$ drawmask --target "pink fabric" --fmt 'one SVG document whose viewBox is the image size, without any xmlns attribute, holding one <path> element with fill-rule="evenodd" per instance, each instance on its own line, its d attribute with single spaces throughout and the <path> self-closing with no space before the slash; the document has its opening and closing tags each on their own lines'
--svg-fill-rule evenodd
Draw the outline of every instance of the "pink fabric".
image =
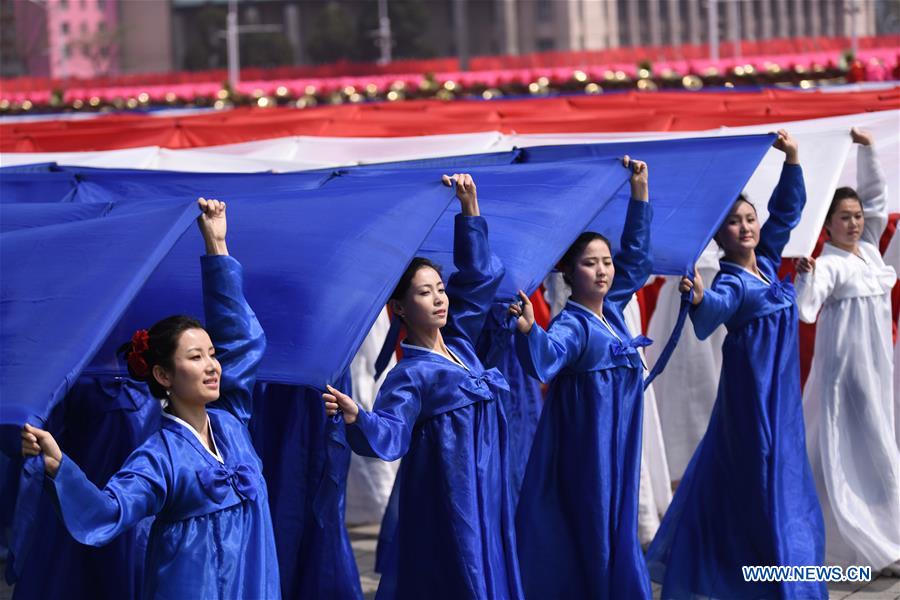
<svg viewBox="0 0 900 600">
<path fill-rule="evenodd" d="M 292 96 L 303 95 L 308 86 L 313 86 L 318 94 L 327 94 L 351 87 L 364 96 L 368 85 L 375 85 L 376 93 L 383 94 L 397 81 L 402 81 L 408 88 L 416 89 L 426 80 L 423 75 L 407 73 L 403 74 L 345 77 L 256 80 L 242 81 L 237 88 L 241 94 L 274 96 L 280 87 L 285 87 Z M 723 74 L 737 66 L 751 65 L 758 71 L 764 71 L 769 64 L 774 64 L 785 70 L 800 66 L 809 71 L 818 66 L 835 65 L 840 58 L 840 52 L 826 53 L 770 55 L 712 61 L 705 59 L 653 63 L 654 74 L 659 74 L 668 69 L 679 75 L 693 73 L 702 75 L 712 68 Z M 571 80 L 576 69 L 571 67 L 499 69 L 480 71 L 448 71 L 436 74 L 434 79 L 441 85 L 450 80 L 461 86 L 482 85 L 486 87 L 500 87 L 512 83 L 527 85 L 545 76 L 552 84 L 561 84 Z M 163 101 L 168 93 L 173 93 L 179 98 L 214 97 L 221 88 L 221 83 L 196 82 L 176 84 L 113 87 L 83 87 L 66 90 L 65 98 L 67 102 L 77 99 L 88 101 L 92 96 L 108 102 L 118 98 L 135 98 L 142 93 L 147 93 L 152 101 Z M 898 66 L 897 49 L 861 50 L 859 57 L 866 65 L 866 80 L 885 81 L 892 70 Z M 583 68 L 592 79 L 602 82 L 607 73 L 621 71 L 631 78 L 638 77 L 638 67 L 633 63 L 617 63 Z M 32 98 L 33 94 L 16 94 L 18 98 Z"/>
<path fill-rule="evenodd" d="M 770 62 L 785 68 L 798 64 L 808 68 L 816 65 L 836 64 L 851 43 L 846 38 L 796 38 L 742 43 L 742 59 L 734 60 L 733 45 L 727 42 L 720 46 L 721 60 L 715 63 L 708 60 L 708 46 L 634 47 L 578 52 L 551 52 L 518 56 L 493 56 L 472 58 L 469 72 L 459 72 L 456 58 L 398 61 L 385 66 L 347 63 L 307 67 L 250 68 L 242 70 L 241 92 L 251 94 L 258 89 L 270 95 L 280 86 L 288 87 L 295 94 L 312 84 L 322 91 L 329 92 L 348 86 L 363 90 L 371 82 L 382 92 L 398 79 L 416 87 L 424 80 L 423 73 L 436 73 L 438 82 L 451 80 L 467 84 L 483 84 L 490 87 L 513 81 L 529 83 L 543 76 L 557 83 L 569 80 L 575 68 L 585 70 L 595 79 L 602 78 L 606 71 L 623 71 L 632 78 L 636 75 L 637 63 L 644 60 L 651 61 L 657 74 L 667 67 L 680 74 L 701 73 L 712 66 L 722 71 L 738 64 L 751 64 L 760 69 Z M 67 98 L 88 99 L 93 96 L 106 100 L 135 97 L 144 91 L 154 99 L 163 99 L 168 91 L 184 97 L 213 96 L 227 76 L 224 70 L 126 75 L 85 80 L 52 80 L 44 78 L 19 78 L 1 80 L 0 97 L 10 99 L 36 96 L 12 96 L 19 92 L 48 92 L 52 89 L 67 88 Z M 875 58 L 885 64 L 888 74 L 897 67 L 900 35 L 863 38 L 859 40 L 860 58 L 865 61 Z M 874 70 L 872 76 L 881 81 L 881 70 Z"/>
</svg>

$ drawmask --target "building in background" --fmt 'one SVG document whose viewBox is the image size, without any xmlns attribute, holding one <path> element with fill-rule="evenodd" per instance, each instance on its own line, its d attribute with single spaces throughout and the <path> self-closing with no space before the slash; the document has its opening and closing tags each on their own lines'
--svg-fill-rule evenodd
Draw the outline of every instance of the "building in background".
<svg viewBox="0 0 900 600">
<path fill-rule="evenodd" d="M 504 47 L 511 53 L 520 53 L 549 50 L 590 50 L 614 47 L 641 46 L 677 46 L 687 44 L 705 44 L 709 42 L 710 3 L 715 1 L 717 18 L 716 29 L 720 41 L 771 39 L 775 38 L 851 36 L 854 18 L 858 37 L 878 34 L 876 14 L 880 11 L 886 13 L 900 5 L 896 0 L 496 0 L 505 5 L 506 30 L 517 30 L 517 36 L 507 36 Z M 892 32 L 896 32 L 898 25 L 895 17 Z"/>
<path fill-rule="evenodd" d="M 166 72 L 173 70 L 172 8 L 169 0 L 117 0 L 119 10 L 120 52 L 119 73 Z"/>
<path fill-rule="evenodd" d="M 492 54 L 523 54 L 537 52 L 576 49 L 597 49 L 615 47 L 618 43 L 618 24 L 617 5 L 615 0 L 493 0 L 499 25 L 495 34 L 498 39 L 492 45 L 495 49 Z M 476 50 L 471 53 L 475 55 L 482 53 Z"/>
<path fill-rule="evenodd" d="M 308 29 L 318 9 L 329 5 L 362 4 L 358 2 L 337 2 L 298 0 L 238 0 L 239 24 L 242 30 L 239 40 L 242 66 L 260 66 L 267 67 L 308 63 L 303 52 L 304 39 L 301 30 Z M 227 63 L 225 30 L 229 0 L 171 0 L 172 59 L 176 69 L 201 70 L 226 68 Z"/>
<path fill-rule="evenodd" d="M 599 49 L 632 46 L 673 46 L 709 43 L 710 0 L 387 0 L 394 37 L 394 59 L 458 55 L 456 21 L 461 13 L 466 25 L 467 51 L 469 56 Z M 378 57 L 375 40 L 377 0 L 240 0 L 240 24 L 273 29 L 254 41 L 252 32 L 241 36 L 243 66 L 267 66 L 361 60 L 371 61 Z M 850 36 L 854 28 L 859 37 L 900 31 L 900 3 L 896 0 L 717 0 L 716 32 L 721 42 L 793 37 Z M 225 66 L 224 38 L 215 34 L 223 28 L 228 0 L 172 0 L 175 65 L 181 69 L 220 68 Z M 271 44 L 279 50 L 243 50 Z"/>
<path fill-rule="evenodd" d="M 2 45 L 4 75 L 12 74 L 22 65 L 27 75 L 52 78 L 91 77 L 119 72 L 119 46 L 121 35 L 119 27 L 119 2 L 114 0 L 1 0 L 2 4 L 2 21 L 5 35 Z"/>
<path fill-rule="evenodd" d="M 42 6 L 30 3 L 20 3 L 16 0 L 0 0 L 0 76 L 11 77 L 28 75 L 47 76 L 49 72 L 49 65 L 46 59 L 47 47 L 46 14 Z"/>
<path fill-rule="evenodd" d="M 807 37 L 850 37 L 854 29 L 858 37 L 900 32 L 900 1 L 896 0 L 422 0 L 428 4 L 430 18 L 426 37 L 440 57 L 456 55 L 453 31 L 455 24 L 453 3 L 464 2 L 466 9 L 470 55 L 499 54 L 524 54 L 533 52 L 590 50 L 635 46 L 678 46 L 686 44 L 708 44 L 710 36 L 710 2 L 716 2 L 716 32 L 720 41 Z"/>
<path fill-rule="evenodd" d="M 634 46 L 674 46 L 710 43 L 710 3 L 716 3 L 715 32 L 721 42 L 797 37 L 866 36 L 900 32 L 900 0 L 386 0 L 391 21 L 393 60 L 459 55 L 458 19 L 464 23 L 467 56 L 587 50 Z M 60 78 L 177 70 L 224 69 L 227 63 L 225 32 L 228 0 L 0 0 L 0 76 L 28 75 Z M 269 67 L 377 59 L 378 0 L 238 0 L 241 66 Z"/>
</svg>

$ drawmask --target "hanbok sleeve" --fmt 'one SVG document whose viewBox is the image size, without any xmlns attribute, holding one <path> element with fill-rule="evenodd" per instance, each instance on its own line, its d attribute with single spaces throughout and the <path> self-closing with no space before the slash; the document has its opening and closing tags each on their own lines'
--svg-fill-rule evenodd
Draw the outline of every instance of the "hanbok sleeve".
<svg viewBox="0 0 900 600">
<path fill-rule="evenodd" d="M 792 229 L 799 224 L 801 216 L 806 200 L 806 194 L 802 168 L 798 165 L 785 163 L 778 183 L 768 203 L 769 217 L 761 229 L 759 243 L 756 249 L 756 254 L 770 260 L 776 271 L 781 261 L 781 255 L 784 248 L 788 243 Z"/>
<path fill-rule="evenodd" d="M 800 320 L 806 323 L 814 323 L 822 305 L 832 292 L 835 286 L 836 272 L 821 258 L 814 271 L 807 273 L 798 273 L 795 284 L 797 295 L 796 299 Z"/>
<path fill-rule="evenodd" d="M 448 279 L 447 292 L 450 302 L 448 321 L 445 331 L 447 335 L 461 336 L 474 345 L 478 338 L 488 312 L 504 274 L 504 269 L 499 259 L 491 253 L 488 238 L 487 221 L 481 216 L 464 216 L 460 214 L 456 216 L 454 244 L 454 261 L 457 271 Z"/>
<path fill-rule="evenodd" d="M 134 451 L 123 466 L 108 482 L 102 490 L 98 489 L 72 460 L 64 454 L 55 477 L 46 479 L 54 491 L 57 506 L 65 526 L 74 539 L 83 544 L 101 547 L 145 518 L 159 513 L 164 506 L 171 476 L 171 468 L 164 457 L 142 447 Z"/>
<path fill-rule="evenodd" d="M 739 277 L 724 273 L 720 273 L 713 282 L 709 289 L 705 290 L 700 304 L 692 307 L 690 313 L 696 335 L 701 341 L 707 338 L 721 325 L 727 322 L 738 310 L 743 298 L 743 285 Z"/>
<path fill-rule="evenodd" d="M 615 275 L 605 301 L 623 305 L 630 301 L 634 293 L 644 285 L 651 274 L 652 264 L 650 253 L 650 225 L 652 218 L 652 207 L 649 202 L 630 199 L 619 251 L 614 257 Z"/>
<path fill-rule="evenodd" d="M 252 411 L 252 392 L 258 366 L 264 354 L 266 345 L 265 335 L 254 313 L 244 297 L 242 286 L 242 267 L 238 261 L 228 255 L 206 255 L 201 257 L 204 306 L 207 330 L 217 350 L 217 355 L 222 367 L 220 398 L 212 405 L 228 411 L 246 425 L 249 421 Z"/>
<path fill-rule="evenodd" d="M 886 177 L 873 147 L 860 145 L 858 149 L 857 162 L 857 193 L 862 203 L 864 214 L 864 229 L 861 238 L 879 248 L 881 236 L 887 224 L 888 216 L 886 197 Z"/>
<path fill-rule="evenodd" d="M 517 330 L 515 334 L 515 348 L 518 359 L 526 373 L 546 383 L 552 380 L 563 368 L 577 360 L 584 350 L 586 343 L 586 333 L 578 321 L 557 318 L 551 324 L 547 332 L 535 322 L 528 334 L 523 334 Z"/>
<path fill-rule="evenodd" d="M 379 458 L 386 461 L 396 460 L 404 456 L 409 448 L 412 430 L 421 411 L 420 389 L 417 383 L 407 370 L 395 368 L 388 375 L 378 394 L 372 411 L 368 412 L 360 407 L 356 421 L 346 428 L 347 438 L 352 450 L 359 455 Z"/>
</svg>

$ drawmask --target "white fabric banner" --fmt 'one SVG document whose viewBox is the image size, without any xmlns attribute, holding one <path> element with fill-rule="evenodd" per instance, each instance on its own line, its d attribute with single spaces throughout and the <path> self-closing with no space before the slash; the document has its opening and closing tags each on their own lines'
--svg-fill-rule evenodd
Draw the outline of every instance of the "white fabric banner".
<svg viewBox="0 0 900 600">
<path fill-rule="evenodd" d="M 372 138 L 299 136 L 202 148 L 197 151 L 244 157 L 265 161 L 274 160 L 305 163 L 315 162 L 323 166 L 344 166 L 471 154 L 512 149 L 512 142 L 505 140 L 506 136 L 498 132 L 477 132 L 473 133 L 412 137 Z"/>
</svg>

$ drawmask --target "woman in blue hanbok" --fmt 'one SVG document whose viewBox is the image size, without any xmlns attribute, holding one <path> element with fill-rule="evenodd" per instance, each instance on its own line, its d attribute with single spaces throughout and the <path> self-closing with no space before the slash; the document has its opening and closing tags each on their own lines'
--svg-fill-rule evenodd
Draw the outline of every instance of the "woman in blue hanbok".
<svg viewBox="0 0 900 600">
<path fill-rule="evenodd" d="M 13 535 L 15 553 L 7 572 L 15 577 L 14 600 L 28 600 L 118 598 L 137 598 L 141 594 L 146 535 L 149 530 L 148 518 L 102 547 L 85 546 L 73 539 L 57 516 L 52 494 L 44 493 L 44 466 L 41 460 L 28 460 L 22 472 L 20 494 L 16 502 Z M 160 402 L 149 394 L 145 384 L 121 377 L 82 375 L 47 419 L 47 430 L 60 432 L 55 438 L 68 457 L 81 467 L 87 479 L 101 486 L 117 472 L 133 450 L 161 428 Z M 51 571 L 55 577 L 45 577 Z"/>
<path fill-rule="evenodd" d="M 543 399 L 539 381 L 525 373 L 515 353 L 515 323 L 509 319 L 507 303 L 498 301 L 491 308 L 476 347 L 479 356 L 485 366 L 497 368 L 507 381 L 511 390 L 500 392 L 500 398 L 508 424 L 509 476 L 513 507 L 517 506 L 520 491 L 531 447 L 543 404 Z"/>
<path fill-rule="evenodd" d="M 425 259 L 414 259 L 391 297 L 391 308 L 406 323 L 407 339 L 402 343 L 404 358 L 388 373 L 371 412 L 361 410 L 351 398 L 329 386 L 323 397 L 328 414 L 343 413 L 349 443 L 356 453 L 392 461 L 403 457 L 396 482 L 397 516 L 380 564 L 382 572 L 377 599 L 517 599 L 522 597 L 517 559 L 508 479 L 507 426 L 498 393 L 509 386 L 496 369 L 485 370 L 473 348 L 504 272 L 501 263 L 489 250 L 486 222 L 479 214 L 475 185 L 469 175 L 453 175 L 462 210 L 455 223 L 454 262 L 458 270 L 449 278 L 446 291 L 437 267 Z"/>
<path fill-rule="evenodd" d="M 526 373 L 551 383 L 528 461 L 516 515 L 516 532 L 525 593 L 529 599 L 575 598 L 590 599 L 650 599 L 652 590 L 637 533 L 642 430 L 643 365 L 637 348 L 650 342 L 642 336 L 631 338 L 622 310 L 650 275 L 649 236 L 652 213 L 649 202 L 647 165 L 625 158 L 625 164 L 632 167 L 631 193 L 620 250 L 613 258 L 607 239 L 596 233 L 584 232 L 562 258 L 561 269 L 572 290 L 571 298 L 546 331 L 534 324 L 533 309 L 524 292 L 520 292 L 522 304 L 509 307 L 517 319 L 516 350 Z"/>
<path fill-rule="evenodd" d="M 138 448 L 100 491 L 60 449 L 51 434 L 26 424 L 22 432 L 22 451 L 27 456 L 41 455 L 61 518 L 71 535 L 82 544 L 102 546 L 147 516 L 155 516 L 147 543 L 143 596 L 163 598 L 278 598 L 280 593 L 276 555 L 266 487 L 247 427 L 255 372 L 265 350 L 265 336 L 243 295 L 240 263 L 227 255 L 225 204 L 201 199 L 199 224 L 208 254 L 201 259 L 207 330 L 190 317 L 177 316 L 164 319 L 147 331 L 138 331 L 127 346 L 129 373 L 147 382 L 153 395 L 166 401 L 161 429 Z"/>
<path fill-rule="evenodd" d="M 774 146 L 787 154 L 781 177 L 769 203 L 769 218 L 761 230 L 754 207 L 742 198 L 735 203 L 715 238 L 725 254 L 711 288 L 704 291 L 700 277 L 682 279 L 681 291 L 694 290 L 691 316 L 697 336 L 704 340 L 722 323 L 727 327 L 718 395 L 706 434 L 695 452 L 647 555 L 652 578 L 662 584 L 662 598 L 828 598 L 826 586 L 820 582 L 747 582 L 744 577 L 742 566 L 821 566 L 824 555 L 824 524 L 806 452 L 799 372 L 798 315 L 792 284 L 777 279 L 782 250 L 799 221 L 806 197 L 796 142 L 782 130 Z"/>
</svg>

